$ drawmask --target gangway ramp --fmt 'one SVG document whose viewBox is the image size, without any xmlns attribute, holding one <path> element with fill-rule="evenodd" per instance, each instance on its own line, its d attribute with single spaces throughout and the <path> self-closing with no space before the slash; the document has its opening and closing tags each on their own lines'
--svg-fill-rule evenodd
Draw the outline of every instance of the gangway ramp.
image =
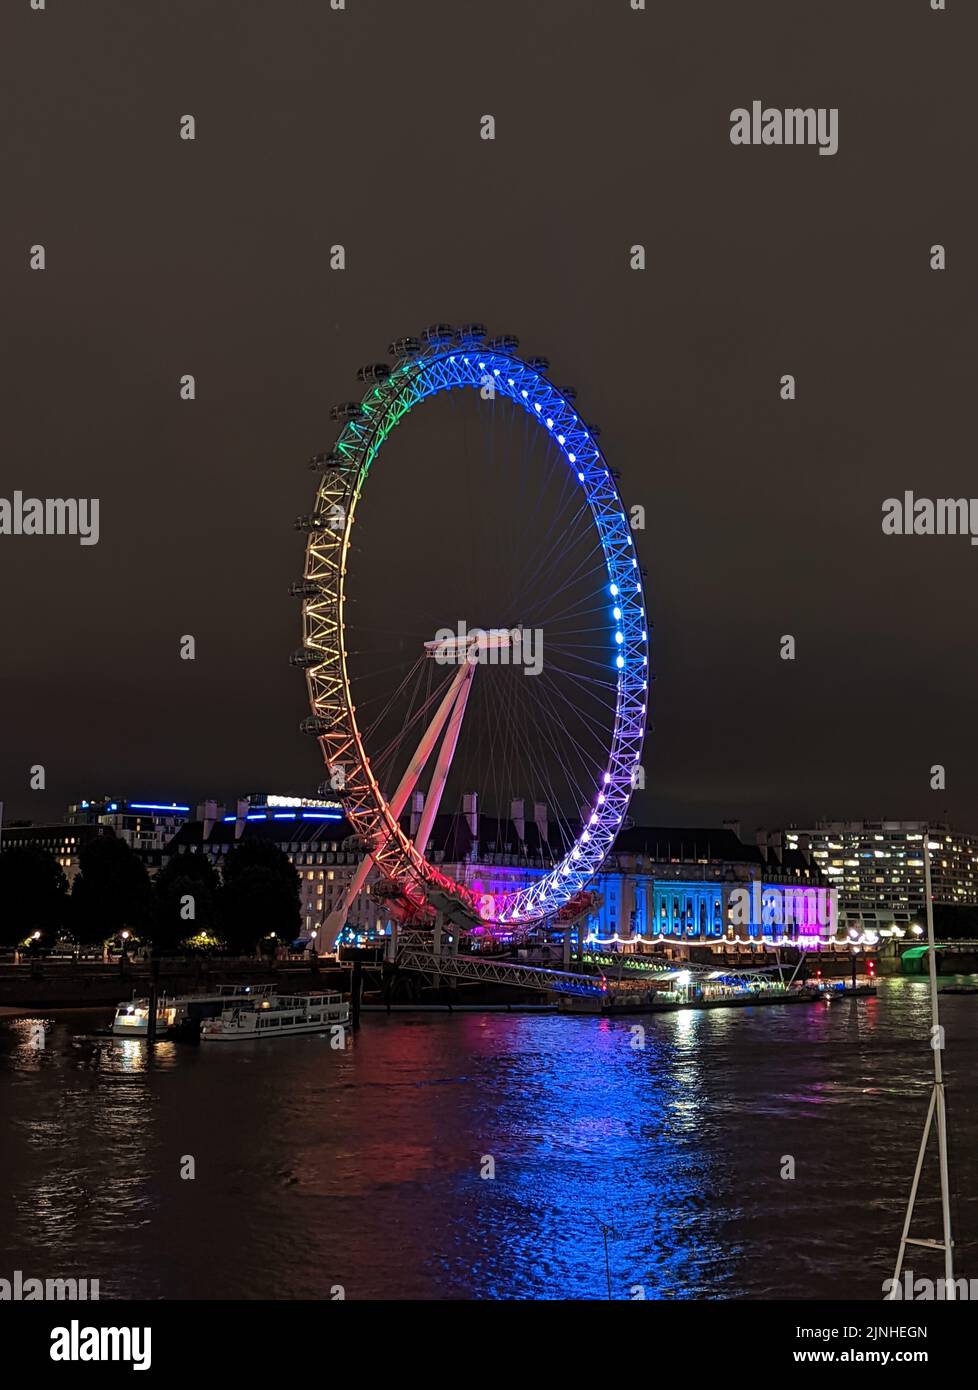
<svg viewBox="0 0 978 1390">
<path fill-rule="evenodd" d="M 396 957 L 399 967 L 445 978 L 468 980 L 580 997 L 602 998 L 607 992 L 607 981 L 601 976 L 580 974 L 531 965 L 447 952 L 438 953 L 426 943 L 401 940 Z"/>
</svg>

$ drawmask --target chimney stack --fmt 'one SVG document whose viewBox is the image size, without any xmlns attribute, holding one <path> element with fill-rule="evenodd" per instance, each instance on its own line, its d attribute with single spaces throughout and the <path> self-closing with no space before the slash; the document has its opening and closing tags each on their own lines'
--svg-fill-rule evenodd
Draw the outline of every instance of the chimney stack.
<svg viewBox="0 0 978 1390">
<path fill-rule="evenodd" d="M 416 838 L 420 825 L 425 803 L 425 795 L 423 791 L 415 791 L 412 795 L 412 803 L 410 817 L 410 837 L 412 840 Z"/>
<path fill-rule="evenodd" d="M 478 843 L 479 828 L 478 823 L 478 792 L 463 793 L 463 813 L 466 819 L 474 844 Z"/>
<path fill-rule="evenodd" d="M 204 842 L 209 839 L 215 824 L 224 814 L 224 806 L 218 806 L 215 800 L 209 799 L 198 805 L 196 809 L 197 819 L 203 823 L 202 835 Z"/>
<path fill-rule="evenodd" d="M 534 821 L 540 838 L 541 848 L 545 845 L 549 845 L 548 809 L 545 802 L 534 802 Z"/>
<path fill-rule="evenodd" d="M 250 808 L 250 798 L 237 799 L 234 833 L 235 841 L 240 839 L 245 825 Z"/>
<path fill-rule="evenodd" d="M 525 844 L 525 813 L 524 800 L 521 798 L 511 800 L 511 819 L 516 831 L 518 844 L 521 846 Z"/>
</svg>

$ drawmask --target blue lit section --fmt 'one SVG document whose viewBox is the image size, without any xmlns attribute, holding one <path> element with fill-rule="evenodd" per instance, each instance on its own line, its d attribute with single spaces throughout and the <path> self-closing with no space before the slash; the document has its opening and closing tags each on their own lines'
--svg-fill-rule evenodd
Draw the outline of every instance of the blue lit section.
<svg viewBox="0 0 978 1390">
<path fill-rule="evenodd" d="M 166 812 L 188 814 L 191 809 L 189 805 L 179 805 L 175 803 L 169 804 L 127 802 L 128 808 L 135 811 L 149 811 Z"/>
<path fill-rule="evenodd" d="M 723 890 L 721 884 L 698 881 L 664 880 L 653 885 L 653 932 L 663 937 L 708 939 L 723 937 L 725 918 Z"/>
</svg>

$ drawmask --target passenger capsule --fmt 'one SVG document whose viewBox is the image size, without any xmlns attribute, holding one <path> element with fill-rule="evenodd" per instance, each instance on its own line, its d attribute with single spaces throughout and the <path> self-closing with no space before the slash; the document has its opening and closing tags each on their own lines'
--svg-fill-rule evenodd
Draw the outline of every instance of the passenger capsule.
<svg viewBox="0 0 978 1390">
<path fill-rule="evenodd" d="M 435 323 L 425 328 L 421 335 L 424 341 L 429 345 L 454 341 L 456 332 L 452 325 L 441 323 Z"/>
<path fill-rule="evenodd" d="M 421 351 L 424 345 L 419 338 L 411 336 L 397 338 L 389 345 L 388 354 L 395 357 L 403 357 L 413 355 Z"/>
<path fill-rule="evenodd" d="M 359 368 L 357 372 L 357 379 L 362 382 L 378 382 L 387 379 L 391 374 L 391 368 L 385 363 L 370 363 Z"/>
<path fill-rule="evenodd" d="M 348 401 L 330 407 L 330 418 L 335 421 L 348 420 L 362 416 L 363 412 L 363 408 L 359 402 Z"/>
<path fill-rule="evenodd" d="M 307 669 L 322 664 L 324 659 L 323 653 L 306 648 L 296 650 L 290 655 L 289 662 L 291 666 Z"/>
</svg>

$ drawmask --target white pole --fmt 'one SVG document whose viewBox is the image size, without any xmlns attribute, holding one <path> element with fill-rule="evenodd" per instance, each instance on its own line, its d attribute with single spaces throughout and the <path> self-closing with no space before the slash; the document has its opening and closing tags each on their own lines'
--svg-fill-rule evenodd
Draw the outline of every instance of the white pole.
<svg viewBox="0 0 978 1390">
<path fill-rule="evenodd" d="M 955 1301 L 956 1292 L 954 1283 L 946 1113 L 942 1063 L 943 1034 L 939 1018 L 930 854 L 930 829 L 926 827 L 924 840 L 925 907 L 926 911 L 931 1011 L 931 1046 L 934 1062 L 934 1078 L 897 1256 L 890 1299 L 896 1299 L 907 1245 L 913 1245 L 944 1250 L 945 1300 Z M 942 1215 L 942 1241 L 911 1238 L 910 1232 L 917 1194 L 932 1122 L 936 1119 L 937 1126 Z"/>
<path fill-rule="evenodd" d="M 934 1061 L 934 1077 L 942 1210 L 946 1297 L 953 1300 L 955 1295 L 953 1280 L 953 1250 L 951 1226 L 946 1114 L 942 1064 L 944 1036 L 940 1023 L 937 981 L 936 950 L 934 930 L 930 850 L 930 832 L 928 827 L 925 833 L 924 865 L 931 1011 L 931 1044 Z"/>
</svg>

